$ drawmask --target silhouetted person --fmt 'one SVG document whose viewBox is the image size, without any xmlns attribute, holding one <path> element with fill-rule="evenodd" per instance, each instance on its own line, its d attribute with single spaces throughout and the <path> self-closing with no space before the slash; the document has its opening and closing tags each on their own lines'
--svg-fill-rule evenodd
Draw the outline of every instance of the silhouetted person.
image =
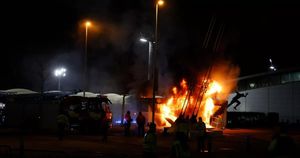
<svg viewBox="0 0 300 158">
<path fill-rule="evenodd" d="M 271 157 L 282 157 L 286 158 L 297 157 L 296 155 L 295 157 L 296 151 L 296 144 L 292 138 L 288 135 L 287 131 L 287 127 L 286 127 L 282 125 L 280 126 L 276 126 L 275 130 L 274 130 L 275 132 L 270 143 L 268 147 L 268 151 Z"/>
<path fill-rule="evenodd" d="M 187 141 L 187 137 L 181 132 L 177 132 L 175 135 L 175 140 L 172 144 L 171 150 L 171 154 L 170 157 L 173 158 L 187 158 L 191 157 L 190 149 Z"/>
<path fill-rule="evenodd" d="M 152 122 L 149 126 L 149 130 L 147 132 L 144 137 L 143 149 L 144 157 L 147 157 L 151 158 L 156 157 L 156 152 L 157 140 L 156 129 L 156 125 L 153 123 Z"/>
<path fill-rule="evenodd" d="M 179 116 L 175 122 L 176 126 L 176 133 L 181 133 L 186 137 L 188 138 L 189 128 L 188 120 L 185 118 L 184 119 L 184 115 L 179 115 Z"/>
<path fill-rule="evenodd" d="M 102 135 L 103 135 L 102 140 L 103 142 L 107 142 L 108 133 L 109 125 L 109 121 L 107 117 L 105 116 L 104 116 L 101 121 L 101 125 Z"/>
<path fill-rule="evenodd" d="M 138 136 L 144 136 L 144 128 L 146 120 L 144 114 L 143 116 L 142 112 L 139 112 L 138 116 L 137 116 L 136 120 L 138 127 Z"/>
<path fill-rule="evenodd" d="M 205 148 L 206 131 L 206 126 L 202 119 L 202 117 L 199 117 L 198 123 L 197 124 L 198 136 L 197 147 L 198 151 L 203 152 L 204 152 Z"/>
<path fill-rule="evenodd" d="M 130 134 L 130 130 L 132 119 L 130 113 L 130 111 L 126 111 L 128 112 L 126 113 L 124 118 L 125 120 L 124 126 L 125 130 L 125 136 L 129 136 Z"/>
<path fill-rule="evenodd" d="M 238 100 L 242 97 L 245 97 L 249 94 L 247 93 L 243 94 L 245 93 L 240 93 L 237 91 L 236 90 L 236 94 L 232 99 L 230 103 L 229 103 L 227 107 L 228 107 L 234 104 L 235 102 L 236 104 L 234 108 L 236 111 L 237 109 L 236 108 L 242 103 Z"/>
<path fill-rule="evenodd" d="M 58 133 L 58 138 L 59 140 L 63 140 L 65 134 L 65 130 L 66 128 L 69 124 L 68 118 L 65 114 L 61 113 L 57 116 L 56 121 L 57 119 Z"/>
<path fill-rule="evenodd" d="M 190 122 L 193 123 L 197 123 L 197 116 L 196 115 L 192 115 L 190 119 Z"/>
</svg>

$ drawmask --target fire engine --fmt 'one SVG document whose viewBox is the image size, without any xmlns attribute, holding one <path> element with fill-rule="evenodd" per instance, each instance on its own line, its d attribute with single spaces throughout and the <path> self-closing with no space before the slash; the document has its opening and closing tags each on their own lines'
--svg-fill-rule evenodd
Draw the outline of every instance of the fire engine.
<svg viewBox="0 0 300 158">
<path fill-rule="evenodd" d="M 71 132 L 72 131 L 76 131 L 84 133 L 96 133 L 100 131 L 102 127 L 101 126 L 102 122 L 104 118 L 108 121 L 109 127 L 112 127 L 112 118 L 113 116 L 111 111 L 110 108 L 111 101 L 105 96 L 90 97 L 74 96 L 67 96 L 62 100 L 60 108 L 67 115 L 69 119 L 69 124 Z"/>
</svg>

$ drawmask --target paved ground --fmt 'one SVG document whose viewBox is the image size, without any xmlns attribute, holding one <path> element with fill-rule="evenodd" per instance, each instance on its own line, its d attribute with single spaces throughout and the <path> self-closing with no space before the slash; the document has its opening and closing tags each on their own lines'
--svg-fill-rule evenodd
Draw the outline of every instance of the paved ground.
<svg viewBox="0 0 300 158">
<path fill-rule="evenodd" d="M 24 157 L 36 157 L 51 158 L 72 157 L 76 158 L 117 157 L 125 158 L 130 157 L 142 157 L 142 146 L 143 138 L 133 135 L 129 137 L 123 136 L 123 130 L 119 127 L 110 128 L 110 134 L 106 143 L 102 142 L 100 135 L 67 135 L 63 141 L 59 141 L 55 135 L 47 134 L 26 134 L 24 138 Z M 189 142 L 192 157 L 252 157 L 266 157 L 266 150 L 272 135 L 272 129 L 226 129 L 222 131 L 215 131 L 210 133 L 212 137 L 212 153 L 198 153 L 196 150 L 196 142 L 193 136 Z M 19 157 L 20 153 L 20 141 L 21 143 L 20 135 L 15 132 L 7 130 L 6 131 L 2 129 L 0 136 L 0 157 Z M 161 131 L 158 131 L 158 157 L 169 157 L 170 149 L 173 139 L 172 135 L 164 136 Z M 299 150 L 300 138 L 300 131 L 291 131 L 291 135 L 297 143 L 297 147 Z"/>
</svg>

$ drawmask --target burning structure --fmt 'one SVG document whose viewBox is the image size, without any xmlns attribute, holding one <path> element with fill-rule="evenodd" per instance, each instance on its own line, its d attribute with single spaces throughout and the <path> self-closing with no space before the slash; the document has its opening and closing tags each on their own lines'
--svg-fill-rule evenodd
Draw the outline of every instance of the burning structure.
<svg viewBox="0 0 300 158">
<path fill-rule="evenodd" d="M 184 118 L 196 122 L 198 117 L 202 117 L 202 119 L 205 123 L 207 127 L 223 128 L 225 126 L 227 103 L 227 99 L 230 94 L 236 87 L 236 79 L 239 74 L 239 68 L 227 61 L 223 60 L 219 60 L 222 52 L 222 38 L 225 26 L 222 22 L 217 32 L 214 32 L 216 23 L 216 18 L 214 15 L 211 19 L 206 35 L 203 42 L 202 48 L 205 52 L 209 52 L 207 60 L 208 69 L 201 73 L 191 81 L 189 81 L 182 79 L 179 86 L 172 87 L 172 91 L 166 99 L 164 103 L 157 103 L 155 121 L 158 127 L 170 127 L 180 118 Z M 213 37 L 215 37 L 215 41 L 212 42 Z"/>
<path fill-rule="evenodd" d="M 194 82 L 187 83 L 189 82 L 183 78 L 179 85 L 180 86 L 173 86 L 170 95 L 166 98 L 164 102 L 157 103 L 157 108 L 155 116 L 155 121 L 158 127 L 171 127 L 178 118 L 182 117 L 196 122 L 199 119 L 197 118 L 201 116 L 207 127 L 214 128 L 221 128 L 225 127 L 226 120 L 227 98 L 235 87 L 236 87 L 236 83 L 234 79 L 238 75 L 239 71 L 237 67 L 228 65 L 228 62 L 224 62 L 213 66 L 203 75 L 199 75 L 198 79 Z"/>
</svg>

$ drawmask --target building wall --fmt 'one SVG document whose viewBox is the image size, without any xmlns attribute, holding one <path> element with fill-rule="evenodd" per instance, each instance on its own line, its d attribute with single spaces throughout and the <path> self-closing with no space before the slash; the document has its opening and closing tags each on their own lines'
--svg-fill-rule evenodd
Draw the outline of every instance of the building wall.
<svg viewBox="0 0 300 158">
<path fill-rule="evenodd" d="M 300 82 L 290 82 L 290 83 L 260 88 L 242 91 L 239 92 L 244 93 L 248 93 L 248 95 L 245 99 L 244 97 L 239 99 L 241 103 L 239 107 L 238 106 L 236 111 L 232 108 L 236 105 L 233 105 L 226 110 L 232 112 L 262 112 L 266 113 L 273 112 L 279 113 L 279 121 L 284 122 L 295 123 L 300 121 Z M 233 93 L 228 97 L 229 103 L 235 94 Z"/>
</svg>

